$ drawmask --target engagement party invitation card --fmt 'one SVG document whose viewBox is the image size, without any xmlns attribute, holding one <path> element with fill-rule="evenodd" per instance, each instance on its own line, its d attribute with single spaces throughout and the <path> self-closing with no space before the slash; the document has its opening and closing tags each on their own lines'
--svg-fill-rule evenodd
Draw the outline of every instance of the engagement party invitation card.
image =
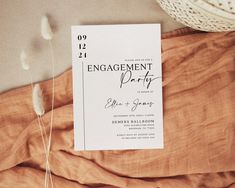
<svg viewBox="0 0 235 188">
<path fill-rule="evenodd" d="M 163 115 L 162 92 L 161 46 L 160 24 L 127 24 L 125 25 L 98 25 L 72 26 L 72 52 L 73 86 L 74 114 L 74 130 L 75 150 L 105 150 L 128 149 L 146 149 L 163 148 Z"/>
</svg>

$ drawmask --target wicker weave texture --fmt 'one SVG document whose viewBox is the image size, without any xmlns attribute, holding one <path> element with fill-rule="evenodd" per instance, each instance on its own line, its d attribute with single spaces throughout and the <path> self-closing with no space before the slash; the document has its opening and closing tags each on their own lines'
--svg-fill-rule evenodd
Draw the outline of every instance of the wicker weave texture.
<svg viewBox="0 0 235 188">
<path fill-rule="evenodd" d="M 198 30 L 214 32 L 223 31 L 230 31 L 235 30 L 235 0 L 157 0 L 161 7 L 172 17 L 177 21 L 185 25 Z"/>
</svg>

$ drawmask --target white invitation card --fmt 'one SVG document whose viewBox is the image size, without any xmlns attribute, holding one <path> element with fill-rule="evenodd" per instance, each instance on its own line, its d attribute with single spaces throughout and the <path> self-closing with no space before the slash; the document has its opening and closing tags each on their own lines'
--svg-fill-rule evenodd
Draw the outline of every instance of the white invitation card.
<svg viewBox="0 0 235 188">
<path fill-rule="evenodd" d="M 126 25 L 96 25 L 72 26 L 72 59 L 73 81 L 74 123 L 74 134 L 75 150 L 106 150 L 129 149 L 146 149 L 163 148 L 163 119 L 162 84 L 161 53 L 161 45 L 160 24 L 128 24 Z"/>
</svg>

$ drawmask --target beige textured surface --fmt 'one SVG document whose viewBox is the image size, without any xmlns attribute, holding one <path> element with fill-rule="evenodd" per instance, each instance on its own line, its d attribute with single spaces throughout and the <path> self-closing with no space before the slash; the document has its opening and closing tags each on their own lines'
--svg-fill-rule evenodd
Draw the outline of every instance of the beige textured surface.
<svg viewBox="0 0 235 188">
<path fill-rule="evenodd" d="M 165 13 L 161 9 L 155 0 L 101 0 L 97 1 L 93 0 L 52 0 L 48 1 L 16 0 L 1 0 L 0 3 L 0 74 L 0 92 L 29 83 L 29 75 L 21 69 L 19 61 L 19 56 L 21 49 L 25 49 L 30 56 L 31 61 L 31 70 L 33 77 L 33 81 L 45 80 L 51 77 L 51 64 L 49 47 L 48 43 L 41 38 L 40 33 L 40 20 L 42 15 L 48 14 L 51 23 L 52 23 L 55 34 L 53 41 L 54 52 L 56 57 L 56 62 L 55 73 L 57 75 L 63 72 L 71 66 L 70 26 L 79 24 L 107 24 L 142 23 L 162 23 L 162 28 L 163 32 L 173 30 L 182 26 L 174 21 Z"/>
</svg>

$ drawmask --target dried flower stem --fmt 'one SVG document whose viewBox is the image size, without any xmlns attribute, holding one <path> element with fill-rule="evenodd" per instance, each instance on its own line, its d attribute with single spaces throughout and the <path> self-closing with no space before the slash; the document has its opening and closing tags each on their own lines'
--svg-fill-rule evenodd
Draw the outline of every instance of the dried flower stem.
<svg viewBox="0 0 235 188">
<path fill-rule="evenodd" d="M 53 37 L 53 33 L 47 16 L 43 16 L 41 19 L 41 34 L 44 39 L 49 41 L 50 51 L 51 55 L 52 69 L 52 94 L 51 111 L 50 127 L 49 131 L 48 144 L 46 150 L 48 158 L 49 159 L 51 145 L 52 135 L 53 122 L 54 114 L 54 56 L 53 49 L 51 41 Z M 49 161 L 47 161 L 46 168 L 46 173 L 49 169 Z M 48 186 L 47 177 L 47 175 L 45 179 L 46 187 Z M 51 181 L 52 188 L 53 188 L 53 184 Z"/>
<path fill-rule="evenodd" d="M 49 153 L 47 151 L 48 139 L 46 135 L 46 139 L 45 137 L 47 145 L 45 145 L 45 152 L 47 157 L 46 164 L 46 168 L 45 181 L 44 183 L 46 188 L 48 187 L 48 174 L 49 176 L 50 182 L 53 188 L 53 182 L 50 169 L 49 157 Z M 44 127 L 45 127 L 43 120 L 41 116 L 39 116 L 40 122 L 43 128 Z M 44 134 L 47 135 L 45 129 L 43 129 Z"/>
<path fill-rule="evenodd" d="M 54 56 L 53 47 L 51 42 L 49 39 L 49 43 L 51 55 L 52 69 L 52 95 L 51 110 L 50 128 L 49 133 L 48 141 L 47 152 L 49 157 L 50 153 L 51 145 L 52 135 L 53 122 L 54 116 L 54 98 L 55 90 L 54 92 L 55 81 L 54 76 L 55 78 L 54 71 Z M 53 184 L 52 183 L 52 188 L 53 188 Z"/>
<path fill-rule="evenodd" d="M 48 174 L 52 184 L 52 178 L 50 169 L 49 160 L 49 155 L 47 151 L 46 144 L 44 137 L 44 133 L 46 137 L 46 135 L 45 126 L 42 126 L 41 124 L 42 120 L 41 117 L 44 113 L 45 111 L 43 105 L 43 97 L 42 92 L 40 88 L 39 84 L 36 84 L 33 88 L 33 103 L 34 109 L 37 115 L 38 123 L 40 130 L 43 143 L 44 149 L 46 156 L 46 168 L 45 183 L 45 187 L 49 186 L 48 185 Z M 47 136 L 46 139 L 47 141 Z"/>
<path fill-rule="evenodd" d="M 42 140 L 43 144 L 43 146 L 46 156 L 46 161 L 48 164 L 47 160 L 48 162 L 48 156 L 46 150 L 46 145 L 44 137 L 44 133 L 42 133 L 46 131 L 43 131 L 43 126 L 41 124 L 41 119 L 40 121 L 41 117 L 42 116 L 37 116 L 38 123 L 40 130 Z M 48 172 L 46 169 L 45 180 L 46 180 L 48 175 L 49 172 L 49 176 L 52 182 L 52 179 L 50 171 Z M 47 186 L 46 182 L 48 181 L 45 181 L 44 184 L 45 187 L 47 187 Z M 47 164 L 48 168 L 50 168 L 49 163 L 48 166 Z"/>
<path fill-rule="evenodd" d="M 52 63 L 52 98 L 51 109 L 51 113 L 50 128 L 49 139 L 48 148 L 48 152 L 49 152 L 51 145 L 52 128 L 53 123 L 54 111 L 54 92 L 55 94 L 54 89 L 55 82 L 54 75 L 54 56 L 53 49 L 51 41 L 49 41 L 51 53 Z"/>
<path fill-rule="evenodd" d="M 48 187 L 48 176 L 49 174 L 49 178 L 52 186 L 53 188 L 53 183 L 52 176 L 50 168 L 49 157 L 49 155 L 46 145 L 47 142 L 49 144 L 47 137 L 47 136 L 44 123 L 43 124 L 42 116 L 37 114 L 36 112 L 38 124 L 40 131 L 41 136 L 44 150 L 46 159 L 46 167 L 45 182 L 44 181 L 45 187 Z M 31 72 L 29 72 L 30 82 L 31 88 L 33 93 L 33 88 L 34 88 L 32 80 L 32 76 Z M 45 139 L 44 137 L 45 134 Z"/>
</svg>

